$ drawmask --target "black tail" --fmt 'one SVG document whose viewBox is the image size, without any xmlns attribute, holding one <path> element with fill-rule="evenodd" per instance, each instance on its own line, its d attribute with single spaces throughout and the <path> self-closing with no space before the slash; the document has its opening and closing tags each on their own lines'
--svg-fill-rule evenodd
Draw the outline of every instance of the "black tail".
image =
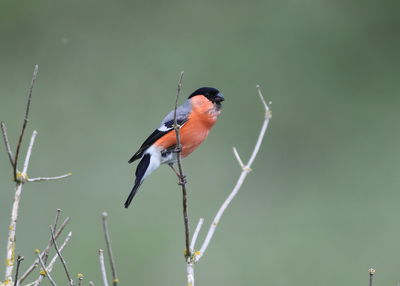
<svg viewBox="0 0 400 286">
<path fill-rule="evenodd" d="M 127 199 L 125 203 L 125 208 L 128 208 L 134 197 L 136 193 L 143 181 L 143 178 L 145 174 L 150 163 L 150 158 L 151 158 L 150 154 L 146 154 L 139 163 L 136 170 L 135 175 L 136 175 L 135 184 Z"/>
<path fill-rule="evenodd" d="M 128 208 L 134 197 L 137 191 L 141 184 L 141 182 L 136 182 L 126 201 L 125 204 L 125 208 Z"/>
</svg>

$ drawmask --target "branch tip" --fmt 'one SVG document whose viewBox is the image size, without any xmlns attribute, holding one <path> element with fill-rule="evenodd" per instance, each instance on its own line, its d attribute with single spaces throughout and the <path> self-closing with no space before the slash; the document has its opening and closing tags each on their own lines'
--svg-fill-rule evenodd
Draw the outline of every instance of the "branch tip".
<svg viewBox="0 0 400 286">
<path fill-rule="evenodd" d="M 3 138 L 6 149 L 9 159 L 10 162 L 13 169 L 14 169 L 14 161 L 13 156 L 9 142 L 7 132 L 6 126 L 4 122 L 2 120 L 1 122 L 1 128 L 3 136 Z"/>
<path fill-rule="evenodd" d="M 20 149 L 24 133 L 27 125 L 29 113 L 31 102 L 33 87 L 37 77 L 38 71 L 38 67 L 37 63 L 34 67 L 34 71 L 32 77 L 28 95 L 28 99 L 23 123 L 16 150 L 16 152 L 14 160 L 14 180 L 17 181 L 17 167 Z"/>
<path fill-rule="evenodd" d="M 233 152 L 241 168 L 244 169 L 245 167 L 245 166 L 236 148 L 237 147 L 231 147 L 233 148 Z"/>
<path fill-rule="evenodd" d="M 264 98 L 262 93 L 260 85 L 256 85 L 257 90 L 260 98 L 264 106 L 265 110 L 269 110 L 269 107 Z"/>
<path fill-rule="evenodd" d="M 102 215 L 103 228 L 106 245 L 108 253 L 110 266 L 111 268 L 112 276 L 112 280 L 113 286 L 117 286 L 117 284 L 119 281 L 115 264 L 113 253 L 111 245 L 110 237 L 108 228 L 107 219 L 108 215 L 107 212 L 103 212 Z"/>
<path fill-rule="evenodd" d="M 98 250 L 99 257 L 100 269 L 102 276 L 103 284 L 104 286 L 108 286 L 108 282 L 106 272 L 104 260 L 104 251 L 101 249 Z"/>
<path fill-rule="evenodd" d="M 200 218 L 198 223 L 197 225 L 191 241 L 190 246 L 191 252 L 194 252 L 195 244 L 197 240 L 198 236 L 199 233 L 204 222 L 204 219 L 202 218 Z"/>
<path fill-rule="evenodd" d="M 74 284 L 66 264 L 66 262 L 62 255 L 61 256 L 61 252 L 57 244 L 54 232 L 52 225 L 50 225 L 50 229 L 52 241 L 53 241 L 53 245 L 59 257 L 65 271 L 66 276 L 68 280 L 69 285 L 72 286 Z M 39 256 L 40 258 L 40 255 Z"/>
<path fill-rule="evenodd" d="M 266 114 L 268 113 L 269 115 L 264 117 L 264 120 L 258 136 L 257 140 L 250 157 L 247 163 L 244 165 L 235 147 L 233 147 L 233 151 L 237 160 L 242 167 L 242 171 L 237 181 L 235 186 L 231 192 L 220 207 L 211 224 L 205 239 L 201 246 L 200 251 L 198 255 L 194 256 L 194 263 L 201 259 L 207 249 L 210 242 L 214 234 L 218 224 L 220 220 L 226 209 L 237 194 L 243 184 L 246 177 L 251 170 L 251 167 L 257 155 L 260 148 L 267 129 L 270 117 L 270 112 L 269 108 L 262 94 L 260 85 L 256 85 L 257 90 L 261 100 L 264 106 Z M 189 271 L 188 276 L 189 278 Z"/>
</svg>

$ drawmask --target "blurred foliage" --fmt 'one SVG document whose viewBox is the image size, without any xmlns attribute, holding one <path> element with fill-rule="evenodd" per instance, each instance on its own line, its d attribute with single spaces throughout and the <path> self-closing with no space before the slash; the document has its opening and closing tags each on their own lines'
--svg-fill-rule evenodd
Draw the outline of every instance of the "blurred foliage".
<svg viewBox="0 0 400 286">
<path fill-rule="evenodd" d="M 240 173 L 230 147 L 235 144 L 244 160 L 249 155 L 262 121 L 263 112 L 254 85 L 261 84 L 266 98 L 273 101 L 273 117 L 265 142 L 243 189 L 226 213 L 206 255 L 196 267 L 198 285 L 243 285 L 247 283 L 267 285 L 367 285 L 369 266 L 377 268 L 376 282 L 382 285 L 396 285 L 399 281 L 399 186 L 400 145 L 399 122 L 400 22 L 398 1 L 319 1 L 315 0 L 295 1 L 258 0 L 252 1 L 127 1 L 97 1 L 2 0 L 0 4 L 0 119 L 7 123 L 10 139 L 15 145 L 20 127 L 33 65 L 40 64 L 39 76 L 34 91 L 31 117 L 27 135 L 35 128 L 39 133 L 31 160 L 30 176 L 52 176 L 71 171 L 74 176 L 64 181 L 30 184 L 24 187 L 17 233 L 18 251 L 26 257 L 22 269 L 33 259 L 35 247 L 42 249 L 49 238 L 48 228 L 58 207 L 72 217 L 73 238 L 65 254 L 73 273 L 84 273 L 86 278 L 100 284 L 96 249 L 104 247 L 100 216 L 102 211 L 108 211 L 112 243 L 119 268 L 121 285 L 184 285 L 183 234 L 180 192 L 174 176 L 168 168 L 161 168 L 144 183 L 131 208 L 123 210 L 123 203 L 131 188 L 135 166 L 128 165 L 127 161 L 146 137 L 173 106 L 177 79 L 180 71 L 185 69 L 184 94 L 205 85 L 218 87 L 226 97 L 223 114 L 204 145 L 184 162 L 189 183 L 190 213 L 192 228 L 202 215 L 208 223 Z M 0 257 L 5 257 L 6 235 L 13 192 L 11 173 L 6 154 L 1 146 L 0 159 Z M 62 268 L 59 264 L 54 275 L 62 279 Z"/>
</svg>

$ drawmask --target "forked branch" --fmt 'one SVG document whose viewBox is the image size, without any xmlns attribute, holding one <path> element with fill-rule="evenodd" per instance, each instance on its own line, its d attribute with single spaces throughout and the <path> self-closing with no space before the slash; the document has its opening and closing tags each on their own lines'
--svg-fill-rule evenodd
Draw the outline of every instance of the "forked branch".
<svg viewBox="0 0 400 286">
<path fill-rule="evenodd" d="M 7 285 L 13 285 L 13 272 L 15 263 L 16 235 L 16 228 L 23 184 L 30 181 L 40 181 L 44 178 L 38 178 L 29 180 L 27 173 L 28 169 L 33 146 L 37 135 L 37 131 L 33 131 L 25 158 L 22 172 L 19 172 L 17 166 L 23 138 L 29 118 L 29 114 L 32 98 L 32 93 L 38 72 L 38 65 L 35 65 L 29 90 L 27 103 L 23 119 L 23 123 L 16 149 L 15 158 L 13 156 L 10 144 L 8 139 L 7 130 L 5 124 L 1 121 L 1 129 L 6 150 L 12 167 L 14 180 L 16 184 L 14 199 L 11 212 L 11 216 L 7 240 L 6 260 L 6 264 L 4 284 Z M 57 177 L 50 179 L 61 179 L 69 176 L 69 174 Z M 36 263 L 40 262 L 38 259 Z M 23 279 L 24 276 L 19 280 Z"/>
<path fill-rule="evenodd" d="M 198 262 L 203 256 L 208 247 L 211 240 L 216 230 L 222 216 L 229 205 L 238 193 L 251 169 L 251 167 L 257 155 L 260 148 L 268 126 L 271 116 L 271 112 L 269 106 L 265 101 L 259 85 L 257 85 L 257 91 L 265 110 L 264 120 L 257 139 L 255 146 L 247 163 L 244 163 L 235 147 L 233 147 L 233 151 L 234 155 L 237 160 L 242 171 L 232 191 L 220 207 L 210 226 L 206 237 L 203 242 L 199 251 L 195 251 L 187 263 L 187 281 L 189 286 L 194 286 L 195 281 L 194 278 L 194 263 Z M 192 250 L 194 248 L 198 235 L 204 219 L 200 219 L 193 237 L 191 245 Z"/>
<path fill-rule="evenodd" d="M 50 224 L 50 230 L 51 236 L 53 243 L 54 249 L 55 247 L 56 252 L 60 258 L 60 260 L 62 264 L 70 286 L 73 286 L 74 282 L 71 276 L 67 266 L 65 260 L 61 254 L 61 252 L 57 244 L 55 237 L 54 231 L 52 226 Z M 40 259 L 40 254 L 39 257 Z"/>
<path fill-rule="evenodd" d="M 32 95 L 33 87 L 37 77 L 38 71 L 38 65 L 35 65 L 34 69 L 29 90 L 27 106 L 25 112 L 25 114 L 22 129 L 19 138 L 16 150 L 16 154 L 14 160 L 14 180 L 17 181 L 17 169 L 18 159 L 20 151 L 20 149 L 24 133 L 28 122 L 28 118 L 30 109 Z"/>
<path fill-rule="evenodd" d="M 244 181 L 251 170 L 251 167 L 257 155 L 260 148 L 271 117 L 272 115 L 268 103 L 267 105 L 263 96 L 259 85 L 257 85 L 257 91 L 259 95 L 265 110 L 264 120 L 256 143 L 252 153 L 247 163 L 245 165 L 242 161 L 235 147 L 234 149 L 234 153 L 237 160 L 242 170 L 240 175 L 235 186 L 232 191 L 224 202 L 221 206 L 213 220 L 210 226 L 206 237 L 200 249 L 199 254 L 195 256 L 195 262 L 199 260 L 204 254 L 207 249 L 210 242 L 215 232 L 221 218 L 227 208 L 238 192 L 242 186 Z"/>
</svg>

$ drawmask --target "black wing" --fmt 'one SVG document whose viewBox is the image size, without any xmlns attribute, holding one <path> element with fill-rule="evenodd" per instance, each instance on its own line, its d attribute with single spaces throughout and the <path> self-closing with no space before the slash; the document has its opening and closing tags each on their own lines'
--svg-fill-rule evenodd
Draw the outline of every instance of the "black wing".
<svg viewBox="0 0 400 286">
<path fill-rule="evenodd" d="M 142 157 L 144 152 L 155 142 L 166 134 L 173 130 L 173 120 L 172 120 L 165 122 L 160 128 L 155 130 L 144 142 L 139 149 L 132 157 L 127 163 L 131 163 L 138 159 Z M 182 126 L 187 121 L 187 117 L 183 119 L 179 119 L 177 120 L 177 124 Z"/>
</svg>

